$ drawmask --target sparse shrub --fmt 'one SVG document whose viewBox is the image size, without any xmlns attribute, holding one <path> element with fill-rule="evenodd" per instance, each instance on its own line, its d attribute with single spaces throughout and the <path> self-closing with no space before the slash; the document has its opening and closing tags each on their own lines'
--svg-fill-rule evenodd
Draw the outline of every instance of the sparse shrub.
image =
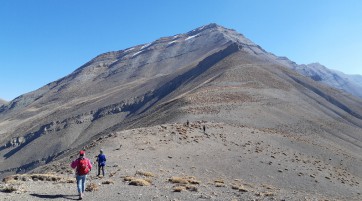
<svg viewBox="0 0 362 201">
<path fill-rule="evenodd" d="M 216 187 L 225 187 L 226 186 L 224 180 L 222 179 L 218 179 L 214 180 L 214 183 Z"/>
<path fill-rule="evenodd" d="M 147 186 L 151 185 L 152 181 L 152 180 L 148 178 L 146 179 L 138 178 L 131 176 L 125 176 L 123 177 L 122 177 L 124 181 L 128 181 L 129 183 L 129 185 L 142 186 Z"/>
<path fill-rule="evenodd" d="M 15 186 L 11 185 L 12 186 L 7 186 L 4 188 L 0 190 L 5 193 L 10 193 L 14 192 L 18 190 Z"/>
<path fill-rule="evenodd" d="M 168 180 L 172 183 L 187 184 L 188 184 L 188 183 L 187 179 L 186 179 L 179 177 L 172 177 Z"/>
<path fill-rule="evenodd" d="M 193 185 L 190 185 L 186 186 L 186 188 L 187 190 L 197 192 L 198 190 L 199 189 L 195 186 Z"/>
<path fill-rule="evenodd" d="M 213 182 L 216 183 L 220 183 L 224 184 L 224 180 L 222 179 L 217 179 Z"/>
<path fill-rule="evenodd" d="M 171 177 L 168 181 L 172 182 L 170 183 L 186 184 L 200 184 L 201 182 L 195 179 L 197 178 L 190 176 L 188 177 Z"/>
<path fill-rule="evenodd" d="M 191 176 L 189 177 L 172 177 L 168 180 L 172 183 L 187 184 L 200 184 L 201 182 L 195 179 L 197 178 Z"/>
<path fill-rule="evenodd" d="M 187 181 L 191 184 L 200 184 L 201 182 L 197 180 L 193 179 L 188 179 Z"/>
<path fill-rule="evenodd" d="M 94 183 L 89 183 L 91 184 L 88 184 L 85 190 L 89 192 L 97 191 L 98 189 L 98 185 Z"/>
<path fill-rule="evenodd" d="M 152 179 L 148 178 L 145 178 L 144 180 L 150 183 L 152 183 Z"/>
<path fill-rule="evenodd" d="M 103 181 L 102 184 L 113 184 L 115 183 L 111 180 L 105 180 L 107 181 Z"/>
<path fill-rule="evenodd" d="M 147 186 L 151 185 L 151 183 L 143 179 L 133 179 L 135 180 L 131 180 L 129 184 L 129 185 L 140 186 Z"/>
<path fill-rule="evenodd" d="M 59 181 L 63 178 L 62 177 L 51 174 L 32 174 L 34 175 L 29 175 L 30 178 L 34 181 L 39 181 L 37 180 L 44 181 L 55 181 L 53 182 Z"/>
<path fill-rule="evenodd" d="M 174 192 L 181 192 L 187 189 L 186 188 L 185 186 L 174 186 L 173 189 Z"/>
<path fill-rule="evenodd" d="M 248 191 L 244 186 L 240 185 L 233 184 L 232 187 L 232 189 L 237 190 L 241 192 L 248 192 Z"/>
<path fill-rule="evenodd" d="M 8 176 L 4 178 L 3 177 L 3 182 L 6 183 L 11 183 L 15 181 L 14 177 L 12 176 Z"/>
<path fill-rule="evenodd" d="M 112 176 L 116 175 L 117 172 L 111 172 L 109 175 L 109 177 L 114 177 Z"/>
<path fill-rule="evenodd" d="M 215 187 L 224 187 L 227 186 L 223 183 L 220 183 L 216 182 L 215 185 Z"/>
<path fill-rule="evenodd" d="M 76 183 L 76 179 L 72 178 L 69 178 L 65 180 L 65 183 Z"/>
<path fill-rule="evenodd" d="M 125 181 L 131 181 L 137 178 L 130 176 L 124 176 L 123 179 Z"/>
<path fill-rule="evenodd" d="M 62 180 L 64 178 L 53 174 L 20 174 L 18 175 L 13 175 L 5 177 L 3 180 L 4 183 L 11 183 L 17 181 L 26 181 L 30 180 L 37 181 L 49 181 L 58 182 Z"/>
<path fill-rule="evenodd" d="M 263 193 L 263 195 L 269 197 L 267 196 L 272 196 L 276 195 L 272 192 L 267 192 Z"/>
<path fill-rule="evenodd" d="M 137 175 L 141 175 L 147 177 L 155 177 L 155 175 L 151 172 L 137 171 L 136 172 Z"/>
</svg>

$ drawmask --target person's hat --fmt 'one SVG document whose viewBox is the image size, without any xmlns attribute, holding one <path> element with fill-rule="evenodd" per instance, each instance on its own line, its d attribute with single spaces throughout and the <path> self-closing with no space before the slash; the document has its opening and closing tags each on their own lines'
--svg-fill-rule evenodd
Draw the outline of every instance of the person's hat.
<svg viewBox="0 0 362 201">
<path fill-rule="evenodd" d="M 79 153 L 80 155 L 84 155 L 85 153 L 84 149 L 83 151 L 82 149 Z"/>
<path fill-rule="evenodd" d="M 103 149 L 100 149 L 100 153 L 103 153 Z"/>
</svg>

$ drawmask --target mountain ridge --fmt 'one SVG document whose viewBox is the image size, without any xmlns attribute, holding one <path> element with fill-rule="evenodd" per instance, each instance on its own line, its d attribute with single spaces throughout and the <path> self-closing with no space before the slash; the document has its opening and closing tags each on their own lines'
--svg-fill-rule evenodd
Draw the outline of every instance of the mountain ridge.
<svg viewBox="0 0 362 201">
<path fill-rule="evenodd" d="M 299 65 L 293 68 L 294 69 L 304 75 L 316 81 L 324 83 L 334 88 L 342 90 L 346 92 L 362 98 L 362 84 L 361 80 L 362 76 L 354 75 L 349 75 L 333 70 L 329 69 L 326 67 L 318 63 L 310 63 L 312 64 L 303 65 Z"/>
<path fill-rule="evenodd" d="M 52 85 L 56 82 L 57 83 L 62 81 L 70 76 L 75 77 L 77 73 L 81 73 L 82 69 L 93 63 L 99 63 L 98 69 L 99 68 L 110 65 L 111 66 L 121 59 L 133 57 L 148 51 L 158 44 L 167 41 L 171 46 L 177 43 L 177 39 L 189 40 L 199 36 L 199 34 L 208 30 L 219 31 L 220 35 L 226 38 L 226 40 L 238 43 L 243 47 L 256 54 L 262 54 L 267 55 L 272 62 L 275 60 L 283 65 L 286 65 L 304 75 L 312 78 L 323 77 L 323 75 L 317 73 L 322 68 L 327 68 L 319 64 L 317 68 L 315 64 L 301 64 L 299 65 L 285 57 L 277 56 L 272 53 L 268 52 L 258 45 L 247 39 L 244 35 L 237 32 L 235 30 L 226 28 L 215 23 L 210 23 L 212 24 L 205 25 L 183 34 L 179 34 L 167 37 L 162 37 L 152 42 L 134 46 L 123 50 L 106 52 L 99 55 L 75 70 L 67 76 L 61 78 L 57 81 L 50 83 L 45 86 Z M 348 75 L 328 69 L 328 72 L 323 69 L 323 74 L 327 72 L 329 76 L 337 75 L 339 81 L 321 80 L 315 80 L 324 83 L 337 89 L 339 89 L 362 98 L 361 90 L 362 82 L 362 75 Z M 338 82 L 347 83 L 348 86 L 344 86 L 347 84 L 339 84 Z M 18 98 L 13 100 L 16 103 Z M 105 64 L 101 62 L 105 60 Z"/>
<path fill-rule="evenodd" d="M 7 101 L 0 98 L 0 105 L 1 105 L 9 103 Z"/>
</svg>

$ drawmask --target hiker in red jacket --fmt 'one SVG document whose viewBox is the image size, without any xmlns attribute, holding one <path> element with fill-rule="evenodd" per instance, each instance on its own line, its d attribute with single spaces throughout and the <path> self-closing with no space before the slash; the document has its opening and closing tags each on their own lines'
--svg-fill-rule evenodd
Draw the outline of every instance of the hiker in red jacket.
<svg viewBox="0 0 362 201">
<path fill-rule="evenodd" d="M 87 174 L 91 171 L 92 167 L 92 165 L 89 159 L 87 158 L 85 158 L 85 151 L 81 150 L 79 153 L 79 158 L 75 160 L 71 163 L 71 166 L 74 170 L 76 167 L 76 175 L 77 185 L 80 201 L 83 197 L 83 195 L 85 190 L 85 186 L 86 178 Z"/>
</svg>

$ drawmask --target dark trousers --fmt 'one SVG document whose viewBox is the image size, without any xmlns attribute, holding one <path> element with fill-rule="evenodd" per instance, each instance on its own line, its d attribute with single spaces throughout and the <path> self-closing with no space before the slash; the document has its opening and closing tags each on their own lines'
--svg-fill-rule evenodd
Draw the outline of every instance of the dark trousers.
<svg viewBox="0 0 362 201">
<path fill-rule="evenodd" d="M 98 172 L 97 176 L 101 175 L 100 174 L 100 170 L 102 169 L 102 173 L 104 177 L 105 174 L 104 167 L 104 164 L 103 166 L 99 164 L 98 165 Z"/>
</svg>

